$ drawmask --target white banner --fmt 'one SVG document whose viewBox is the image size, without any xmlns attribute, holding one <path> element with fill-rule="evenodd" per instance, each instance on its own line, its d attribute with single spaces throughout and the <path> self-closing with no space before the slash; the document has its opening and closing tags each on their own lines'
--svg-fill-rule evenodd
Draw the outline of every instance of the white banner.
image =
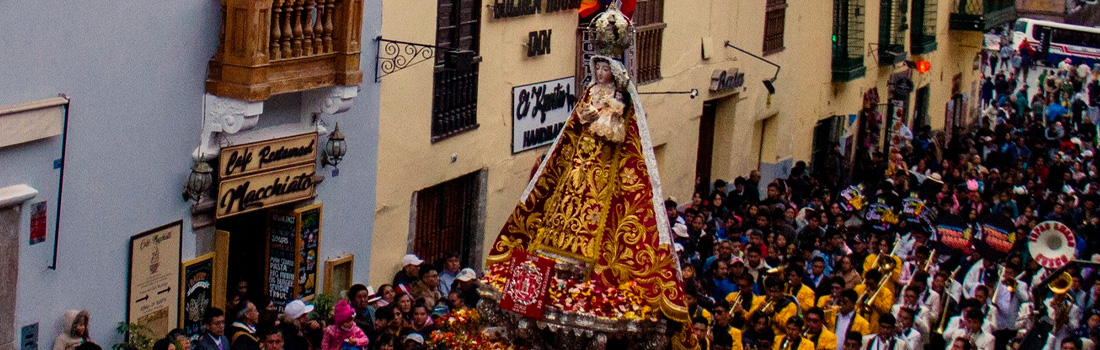
<svg viewBox="0 0 1100 350">
<path fill-rule="evenodd" d="M 577 101 L 577 94 L 575 86 L 575 77 L 566 77 L 550 81 L 515 87 L 513 89 L 512 113 L 513 127 L 512 150 L 513 154 L 552 143 L 564 127 Z"/>
</svg>

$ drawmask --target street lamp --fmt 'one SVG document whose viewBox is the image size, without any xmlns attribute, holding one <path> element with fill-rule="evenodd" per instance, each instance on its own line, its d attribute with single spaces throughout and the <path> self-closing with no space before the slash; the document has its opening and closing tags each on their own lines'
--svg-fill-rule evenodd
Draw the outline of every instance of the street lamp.
<svg viewBox="0 0 1100 350">
<path fill-rule="evenodd" d="M 337 123 L 334 129 L 324 147 L 322 161 L 323 166 L 331 165 L 336 167 L 346 153 L 347 149 L 344 134 L 340 131 L 338 123 Z"/>
<path fill-rule="evenodd" d="M 204 161 L 200 160 L 196 160 L 189 175 L 185 184 L 184 193 L 184 200 L 194 200 L 197 204 L 212 186 L 212 168 Z"/>
</svg>

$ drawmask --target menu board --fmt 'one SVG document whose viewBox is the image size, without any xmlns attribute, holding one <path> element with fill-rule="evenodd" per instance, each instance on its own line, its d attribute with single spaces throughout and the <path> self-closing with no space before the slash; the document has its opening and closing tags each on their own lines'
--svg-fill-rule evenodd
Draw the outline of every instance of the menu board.
<svg viewBox="0 0 1100 350">
<path fill-rule="evenodd" d="M 182 270 L 183 278 L 182 282 L 181 315 L 181 327 L 187 335 L 196 340 L 204 329 L 203 318 L 206 311 L 212 304 L 212 293 L 214 269 L 214 261 L 215 253 L 209 253 L 182 264 Z"/>
<path fill-rule="evenodd" d="M 145 326 L 154 334 L 165 334 L 177 327 L 179 310 L 179 295 L 182 220 L 132 236 L 130 241 L 128 305 L 128 322 Z"/>
<path fill-rule="evenodd" d="M 269 298 L 280 311 L 287 302 L 295 299 L 295 283 L 297 230 L 298 217 L 292 213 L 271 212 L 267 242 L 267 262 L 269 266 L 265 284 Z"/>
<path fill-rule="evenodd" d="M 319 203 L 294 210 L 297 216 L 299 237 L 298 250 L 298 274 L 297 287 L 298 297 L 305 300 L 316 294 L 317 286 L 318 252 L 321 227 L 322 204 Z"/>
</svg>

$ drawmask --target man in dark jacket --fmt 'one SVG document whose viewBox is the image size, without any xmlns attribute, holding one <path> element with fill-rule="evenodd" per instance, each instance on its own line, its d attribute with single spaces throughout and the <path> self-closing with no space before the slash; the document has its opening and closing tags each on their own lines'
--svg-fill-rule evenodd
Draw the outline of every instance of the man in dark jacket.
<svg viewBox="0 0 1100 350">
<path fill-rule="evenodd" d="M 252 302 L 246 300 L 241 302 L 236 309 L 234 313 L 236 321 L 229 327 L 229 337 L 231 345 L 230 350 L 260 350 L 260 344 L 256 329 L 259 319 L 259 312 L 256 307 Z"/>
<path fill-rule="evenodd" d="M 230 350 L 230 340 L 225 335 L 225 318 L 224 313 L 221 309 L 215 308 L 210 308 L 204 313 L 203 317 L 205 332 L 199 339 L 194 342 L 193 350 Z"/>
</svg>

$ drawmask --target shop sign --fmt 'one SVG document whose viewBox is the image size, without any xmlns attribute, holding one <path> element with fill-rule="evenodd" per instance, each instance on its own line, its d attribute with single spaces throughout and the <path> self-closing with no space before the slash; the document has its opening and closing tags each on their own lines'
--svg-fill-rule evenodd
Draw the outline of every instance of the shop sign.
<svg viewBox="0 0 1100 350">
<path fill-rule="evenodd" d="M 178 221 L 134 236 L 130 240 L 129 254 L 128 322 L 148 327 L 152 334 L 165 334 L 178 326 L 179 304 L 180 262 L 182 221 Z"/>
<path fill-rule="evenodd" d="M 227 147 L 221 150 L 219 160 L 219 173 L 221 179 L 225 179 L 247 175 L 280 168 L 291 165 L 317 161 L 317 134 L 313 132 L 304 134 L 258 142 Z"/>
<path fill-rule="evenodd" d="M 528 33 L 527 54 L 528 57 L 532 57 L 550 54 L 551 50 L 551 36 L 552 32 L 551 28 L 546 30 L 534 31 Z"/>
<path fill-rule="evenodd" d="M 212 305 L 213 295 L 212 290 L 214 278 L 214 261 L 215 253 L 209 253 L 184 263 L 182 267 L 182 281 L 181 316 L 180 325 L 186 335 L 192 338 L 197 338 L 204 329 L 203 318 L 207 309 Z"/>
<path fill-rule="evenodd" d="M 560 133 L 571 114 L 576 103 L 575 80 L 572 76 L 549 81 L 522 86 L 514 87 L 512 93 L 513 97 L 512 112 L 513 126 L 512 149 L 513 154 L 552 143 Z"/>
<path fill-rule="evenodd" d="M 579 8 L 581 0 L 494 0 L 492 5 L 490 5 L 493 10 L 493 19 L 513 18 L 541 13 L 550 13 L 568 10 L 574 10 Z"/>
<path fill-rule="evenodd" d="M 722 70 L 715 70 L 712 74 L 711 82 L 709 90 L 712 92 L 726 92 L 741 88 L 744 84 L 744 73 L 739 71 L 737 68 L 733 68 L 728 71 Z"/>
<path fill-rule="evenodd" d="M 219 186 L 216 209 L 216 218 L 220 219 L 239 214 L 312 197 L 315 191 L 315 184 L 316 164 L 311 163 L 278 170 L 220 181 Z"/>
</svg>

